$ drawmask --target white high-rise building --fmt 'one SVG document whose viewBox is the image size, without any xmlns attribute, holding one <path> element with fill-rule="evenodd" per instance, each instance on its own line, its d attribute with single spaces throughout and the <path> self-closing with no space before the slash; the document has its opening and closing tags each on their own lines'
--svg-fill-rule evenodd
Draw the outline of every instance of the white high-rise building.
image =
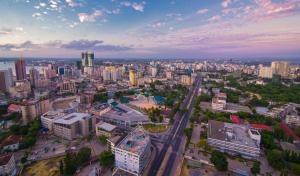
<svg viewBox="0 0 300 176">
<path fill-rule="evenodd" d="M 149 136 L 144 130 L 141 126 L 139 126 L 136 128 L 125 137 L 115 148 L 115 166 L 119 169 L 130 173 L 136 175 L 141 175 L 147 163 L 148 163 L 151 152 L 150 149 L 150 138 Z"/>
<path fill-rule="evenodd" d="M 289 74 L 289 62 L 279 61 L 275 61 L 277 62 L 272 62 L 271 64 L 271 68 L 272 68 L 274 73 L 283 77 L 287 77 Z"/>
<path fill-rule="evenodd" d="M 113 67 L 105 67 L 102 73 L 103 80 L 106 81 L 117 81 L 119 78 L 119 73 L 117 68 Z"/>
</svg>

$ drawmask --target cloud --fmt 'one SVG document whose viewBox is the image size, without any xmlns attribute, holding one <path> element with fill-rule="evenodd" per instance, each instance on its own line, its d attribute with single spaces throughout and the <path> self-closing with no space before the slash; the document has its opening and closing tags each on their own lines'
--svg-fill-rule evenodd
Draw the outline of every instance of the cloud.
<svg viewBox="0 0 300 176">
<path fill-rule="evenodd" d="M 16 27 L 15 30 L 18 31 L 22 32 L 24 30 L 23 27 Z"/>
<path fill-rule="evenodd" d="M 105 51 L 125 51 L 133 49 L 130 47 L 118 45 L 114 45 L 106 44 L 101 40 L 89 40 L 83 39 L 81 40 L 75 40 L 64 43 L 60 40 L 51 41 L 43 43 L 37 44 L 34 43 L 30 41 L 26 41 L 22 43 L 18 44 L 0 44 L 0 50 L 9 51 L 24 51 L 35 50 L 44 48 L 45 49 L 51 49 L 55 48 L 58 49 L 77 50 L 81 51 L 84 50 Z"/>
<path fill-rule="evenodd" d="M 86 50 L 103 51 L 119 51 L 130 50 L 131 48 L 129 47 L 117 45 L 113 45 L 103 44 L 105 43 L 101 40 L 73 40 L 75 41 L 71 41 L 68 43 L 64 44 L 61 46 L 62 48 L 78 50 Z"/>
<path fill-rule="evenodd" d="M 222 4 L 221 2 L 222 7 L 226 8 L 233 2 L 230 0 L 223 0 Z"/>
<path fill-rule="evenodd" d="M 32 17 L 37 18 L 35 17 L 40 17 L 42 14 L 38 12 L 37 13 L 33 13 L 32 16 Z"/>
<path fill-rule="evenodd" d="M 71 7 L 83 6 L 83 3 L 79 3 L 74 0 L 65 0 L 67 4 Z"/>
<path fill-rule="evenodd" d="M 198 14 L 205 14 L 210 10 L 206 9 L 200 9 L 195 13 Z"/>
<path fill-rule="evenodd" d="M 80 22 L 93 22 L 95 21 L 97 17 L 102 16 L 104 16 L 104 13 L 100 10 L 96 10 L 91 14 L 83 13 L 79 13 L 78 16 Z"/>
<path fill-rule="evenodd" d="M 38 46 L 34 44 L 30 41 L 25 41 L 25 42 L 18 44 L 0 44 L 0 50 L 15 51 L 23 51 L 30 50 L 34 48 L 38 47 Z"/>
<path fill-rule="evenodd" d="M 213 16 L 207 20 L 211 22 L 218 21 L 222 18 L 220 17 L 222 16 L 217 15 Z"/>
<path fill-rule="evenodd" d="M 144 1 L 141 3 L 135 3 L 137 2 L 132 3 L 128 1 L 124 1 L 119 3 L 121 4 L 119 5 L 127 7 L 131 7 L 135 10 L 141 12 L 143 12 L 145 7 L 146 2 Z"/>
<path fill-rule="evenodd" d="M 1 28 L 0 29 L 0 35 L 7 35 L 12 33 L 14 31 L 10 28 L 3 27 Z"/>
</svg>

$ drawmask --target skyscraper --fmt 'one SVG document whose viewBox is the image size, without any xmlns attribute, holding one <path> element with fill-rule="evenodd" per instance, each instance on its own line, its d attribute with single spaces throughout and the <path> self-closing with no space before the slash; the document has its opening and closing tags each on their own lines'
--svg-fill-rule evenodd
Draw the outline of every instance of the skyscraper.
<svg viewBox="0 0 300 176">
<path fill-rule="evenodd" d="M 86 53 L 88 58 L 88 66 L 91 67 L 93 66 L 94 58 L 94 53 Z"/>
<path fill-rule="evenodd" d="M 137 75 L 135 70 L 131 69 L 130 71 L 129 69 L 129 79 L 130 83 L 132 86 L 136 86 L 137 84 Z"/>
<path fill-rule="evenodd" d="M 81 54 L 82 62 L 82 66 L 84 67 L 88 66 L 91 67 L 93 66 L 94 58 L 94 53 L 82 52 Z"/>
<path fill-rule="evenodd" d="M 270 67 L 261 67 L 259 70 L 259 77 L 266 78 L 272 78 L 273 76 L 273 69 Z"/>
<path fill-rule="evenodd" d="M 25 67 L 26 65 L 25 60 L 22 58 L 21 58 L 17 60 L 16 59 L 15 64 L 16 76 L 17 80 L 22 80 L 26 79 L 26 67 Z"/>
<path fill-rule="evenodd" d="M 39 73 L 35 68 L 31 68 L 29 72 L 30 72 L 30 79 L 31 87 L 35 88 L 36 87 L 36 83 L 39 78 Z"/>
<path fill-rule="evenodd" d="M 11 87 L 13 83 L 12 78 L 12 72 L 10 68 L 8 69 L 10 70 L 0 70 L 0 90 L 6 91 Z"/>
<path fill-rule="evenodd" d="M 281 61 L 276 61 L 271 63 L 271 67 L 273 71 L 273 73 L 279 75 L 283 77 L 288 77 L 289 73 L 289 62 Z"/>
</svg>

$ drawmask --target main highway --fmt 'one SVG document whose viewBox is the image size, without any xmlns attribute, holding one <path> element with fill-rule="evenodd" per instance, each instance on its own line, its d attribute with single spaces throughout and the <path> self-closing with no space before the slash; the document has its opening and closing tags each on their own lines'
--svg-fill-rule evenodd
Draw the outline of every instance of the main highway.
<svg viewBox="0 0 300 176">
<path fill-rule="evenodd" d="M 193 107 L 193 103 L 197 95 L 201 81 L 201 79 L 199 75 L 197 75 L 194 86 L 191 88 L 180 107 L 180 109 L 187 109 L 188 111 L 183 114 L 179 112 L 176 113 L 174 119 L 175 119 L 172 127 L 167 138 L 160 151 L 155 157 L 152 163 L 151 168 L 151 172 L 148 174 L 151 176 L 156 176 L 166 156 L 167 151 L 171 149 L 171 153 L 167 159 L 167 162 L 165 167 L 163 173 L 164 176 L 168 176 L 172 174 L 172 171 L 176 170 L 177 166 L 178 166 L 178 162 L 175 162 L 176 159 L 181 156 L 181 153 L 179 149 L 181 145 L 183 139 L 184 131 L 188 123 Z"/>
</svg>

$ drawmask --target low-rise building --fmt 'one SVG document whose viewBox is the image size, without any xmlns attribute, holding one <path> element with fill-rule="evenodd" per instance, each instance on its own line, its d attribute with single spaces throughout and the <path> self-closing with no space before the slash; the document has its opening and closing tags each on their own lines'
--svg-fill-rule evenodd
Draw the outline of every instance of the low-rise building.
<svg viewBox="0 0 300 176">
<path fill-rule="evenodd" d="M 85 137 L 92 133 L 94 131 L 95 127 L 95 118 L 93 118 L 90 114 L 86 113 L 71 113 L 55 120 L 54 119 L 53 126 L 53 133 L 57 136 L 61 137 L 65 139 L 70 140 L 81 137 Z"/>
<path fill-rule="evenodd" d="M 113 153 L 114 155 L 115 151 L 115 148 L 118 144 L 123 138 L 124 136 L 123 137 L 119 135 L 116 135 L 107 139 L 107 149 Z"/>
<path fill-rule="evenodd" d="M 66 114 L 60 111 L 61 110 L 58 110 L 54 111 L 49 111 L 45 113 L 42 115 L 41 116 L 41 123 L 42 127 L 49 130 L 49 132 L 53 132 L 53 127 L 54 121 L 60 118 L 61 118 L 66 115 Z"/>
<path fill-rule="evenodd" d="M 227 95 L 224 93 L 219 93 L 213 98 L 212 99 L 212 109 L 215 110 L 221 110 L 225 109 L 226 105 L 226 103 Z"/>
<path fill-rule="evenodd" d="M 9 136 L 2 141 L 1 144 L 1 148 L 6 151 L 6 150 L 13 151 L 18 150 L 21 142 L 22 141 L 22 137 L 20 136 L 12 135 L 10 136 Z"/>
<path fill-rule="evenodd" d="M 122 104 L 115 103 L 111 105 L 111 109 L 107 112 L 103 114 L 100 116 L 100 120 L 110 123 L 123 126 L 130 126 L 139 124 L 148 123 L 149 122 L 149 118 L 147 116 L 142 113 L 123 104 Z"/>
<path fill-rule="evenodd" d="M 115 164 L 116 168 L 120 169 L 135 175 L 141 175 L 147 163 L 148 163 L 151 152 L 150 149 L 150 137 L 144 130 L 141 126 L 139 126 L 136 128 L 125 137 L 115 148 Z"/>
<path fill-rule="evenodd" d="M 260 146 L 261 136 L 258 130 L 249 128 L 248 126 L 236 124 L 226 123 L 218 121 L 210 120 L 208 123 L 208 144 L 223 152 L 225 152 L 234 155 L 240 155 L 245 158 L 256 159 L 260 156 Z"/>
<path fill-rule="evenodd" d="M 15 158 L 13 154 L 11 153 L 7 154 L 1 154 L 0 157 L 0 175 L 3 176 L 9 175 L 10 176 L 16 175 L 16 167 Z"/>
<path fill-rule="evenodd" d="M 285 118 L 285 123 L 291 126 L 300 126 L 300 116 L 296 115 L 287 115 Z"/>
<path fill-rule="evenodd" d="M 105 136 L 109 138 L 111 137 L 113 132 L 116 128 L 116 126 L 108 123 L 102 122 L 100 122 L 96 124 L 96 136 Z"/>
</svg>

